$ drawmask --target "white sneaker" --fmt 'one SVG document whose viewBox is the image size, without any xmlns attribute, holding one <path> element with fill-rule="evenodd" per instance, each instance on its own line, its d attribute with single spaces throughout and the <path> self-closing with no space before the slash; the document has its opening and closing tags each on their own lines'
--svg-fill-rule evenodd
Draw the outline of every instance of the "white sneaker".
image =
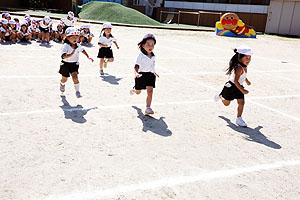
<svg viewBox="0 0 300 200">
<path fill-rule="evenodd" d="M 145 113 L 147 115 L 154 114 L 154 111 L 149 107 L 150 108 L 146 108 Z"/>
<path fill-rule="evenodd" d="M 219 93 L 214 96 L 214 101 L 216 102 L 220 100 L 220 94 Z"/>
<path fill-rule="evenodd" d="M 241 118 L 243 117 L 237 117 L 236 122 L 237 125 L 243 127 L 247 127 L 247 125 L 243 119 Z"/>
<path fill-rule="evenodd" d="M 136 92 L 136 90 L 134 88 L 130 90 L 130 95 L 134 95 Z"/>
</svg>

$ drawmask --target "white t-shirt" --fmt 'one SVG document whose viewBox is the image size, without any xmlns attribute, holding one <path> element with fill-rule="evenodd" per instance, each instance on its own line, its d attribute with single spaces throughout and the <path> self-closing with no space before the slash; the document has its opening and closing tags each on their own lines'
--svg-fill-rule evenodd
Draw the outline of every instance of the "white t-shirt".
<svg viewBox="0 0 300 200">
<path fill-rule="evenodd" d="M 70 57 L 68 58 L 62 59 L 63 61 L 73 63 L 77 62 L 78 64 L 79 59 L 79 55 L 83 50 L 84 52 L 84 48 L 79 44 L 77 44 L 77 47 L 74 54 Z M 70 44 L 66 43 L 65 43 L 62 48 L 61 53 L 61 57 L 64 54 L 68 54 L 68 55 L 72 53 L 74 49 Z"/>
<path fill-rule="evenodd" d="M 238 83 L 239 81 L 240 85 L 244 85 L 243 84 L 247 77 L 247 73 L 242 66 L 238 64 L 238 66 L 241 66 L 243 71 L 239 78 Z M 234 83 L 235 76 L 235 72 L 232 72 L 231 76 L 230 77 L 230 81 Z"/>
<path fill-rule="evenodd" d="M 19 31 L 21 33 L 24 38 L 24 36 L 27 37 L 31 32 L 28 27 L 25 33 L 21 30 L 23 29 L 21 27 Z"/>
<path fill-rule="evenodd" d="M 152 56 L 151 58 L 144 54 L 145 53 L 140 53 L 136 61 L 136 65 L 139 65 L 139 69 L 138 72 L 150 72 L 155 73 L 155 56 Z"/>
<path fill-rule="evenodd" d="M 10 36 L 10 33 L 8 32 L 6 32 L 7 31 L 11 30 L 11 27 L 7 27 L 7 29 L 6 29 L 3 27 L 1 27 L 0 30 L 0 32 L 4 33 L 4 31 L 5 33 L 6 31 L 5 36 Z"/>
<path fill-rule="evenodd" d="M 113 37 L 111 37 L 107 38 L 104 34 L 106 33 L 102 34 L 101 35 L 99 38 L 98 44 L 99 43 L 103 45 L 108 45 L 108 47 L 111 47 L 113 42 L 114 42 L 118 41 Z"/>
<path fill-rule="evenodd" d="M 77 20 L 76 21 L 74 17 L 72 20 L 70 20 L 66 18 L 62 18 L 61 20 L 65 25 L 69 27 L 73 26 L 73 25 Z"/>
</svg>

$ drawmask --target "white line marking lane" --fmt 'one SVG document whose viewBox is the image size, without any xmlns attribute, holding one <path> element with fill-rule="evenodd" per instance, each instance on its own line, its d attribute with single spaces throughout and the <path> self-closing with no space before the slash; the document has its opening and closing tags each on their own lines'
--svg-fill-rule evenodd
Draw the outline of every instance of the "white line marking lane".
<svg viewBox="0 0 300 200">
<path fill-rule="evenodd" d="M 248 167 L 242 167 L 231 169 L 220 170 L 214 171 L 209 171 L 195 175 L 187 176 L 179 176 L 167 177 L 157 180 L 135 184 L 129 185 L 122 185 L 112 188 L 95 191 L 74 191 L 73 193 L 66 195 L 52 195 L 46 198 L 39 200 L 87 200 L 104 198 L 111 197 L 116 197 L 117 195 L 124 194 L 132 193 L 138 191 L 153 190 L 157 190 L 164 187 L 172 187 L 189 184 L 200 182 L 206 182 L 217 179 L 221 179 L 230 178 L 238 176 L 242 174 L 246 174 L 263 171 L 268 171 L 278 169 L 285 167 L 291 167 L 300 165 L 300 160 L 291 160 L 287 161 L 281 161 L 272 163 L 264 164 L 259 164 L 254 166 Z M 272 172 L 276 174 L 280 171 L 277 170 Z"/>
<path fill-rule="evenodd" d="M 11 112 L 0 112 L 0 117 L 3 116 L 15 115 L 34 114 L 40 114 L 58 112 L 64 111 L 66 112 L 81 111 L 85 111 L 98 109 L 102 110 L 109 109 L 119 109 L 126 108 L 134 106 L 144 106 L 144 102 L 139 104 L 133 104 L 113 105 L 101 105 L 93 107 L 87 108 L 80 108 L 62 109 L 58 109 L 38 110 L 27 111 Z M 292 95 L 276 96 L 256 97 L 251 98 L 247 98 L 247 101 L 270 110 L 288 117 L 298 121 L 300 121 L 300 118 L 295 117 L 276 110 L 258 103 L 253 102 L 252 100 L 261 99 L 269 99 L 296 98 L 300 98 L 300 94 L 298 95 Z M 189 105 L 194 104 L 209 103 L 213 103 L 215 102 L 211 99 L 212 100 L 200 100 L 188 101 L 176 102 L 158 103 L 154 103 L 152 104 L 156 106 L 177 105 Z"/>
</svg>

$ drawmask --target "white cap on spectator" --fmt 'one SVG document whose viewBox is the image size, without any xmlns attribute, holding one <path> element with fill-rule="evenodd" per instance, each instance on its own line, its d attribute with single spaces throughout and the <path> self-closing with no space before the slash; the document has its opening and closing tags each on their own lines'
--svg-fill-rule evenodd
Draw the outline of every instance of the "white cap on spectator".
<svg viewBox="0 0 300 200">
<path fill-rule="evenodd" d="M 10 19 L 9 24 L 16 24 L 15 20 L 11 20 Z"/>
<path fill-rule="evenodd" d="M 51 21 L 51 20 L 49 16 L 45 16 L 44 19 L 44 20 L 46 23 L 50 23 Z"/>
<path fill-rule="evenodd" d="M 68 17 L 73 18 L 74 18 L 74 13 L 71 11 L 68 12 Z"/>
<path fill-rule="evenodd" d="M 1 22 L 3 24 L 8 24 L 8 20 L 6 19 L 2 19 Z"/>
</svg>

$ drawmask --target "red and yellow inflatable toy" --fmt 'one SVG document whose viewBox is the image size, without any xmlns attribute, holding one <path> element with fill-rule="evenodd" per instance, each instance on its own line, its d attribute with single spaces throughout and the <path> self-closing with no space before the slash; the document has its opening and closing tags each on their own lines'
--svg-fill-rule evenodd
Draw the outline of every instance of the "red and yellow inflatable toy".
<svg viewBox="0 0 300 200">
<path fill-rule="evenodd" d="M 249 38 L 256 38 L 256 33 L 255 31 L 252 27 L 248 26 L 241 21 L 243 20 L 240 20 L 237 14 L 233 13 L 225 13 L 220 19 L 220 21 L 216 22 L 216 34 L 220 36 L 236 37 Z"/>
</svg>

